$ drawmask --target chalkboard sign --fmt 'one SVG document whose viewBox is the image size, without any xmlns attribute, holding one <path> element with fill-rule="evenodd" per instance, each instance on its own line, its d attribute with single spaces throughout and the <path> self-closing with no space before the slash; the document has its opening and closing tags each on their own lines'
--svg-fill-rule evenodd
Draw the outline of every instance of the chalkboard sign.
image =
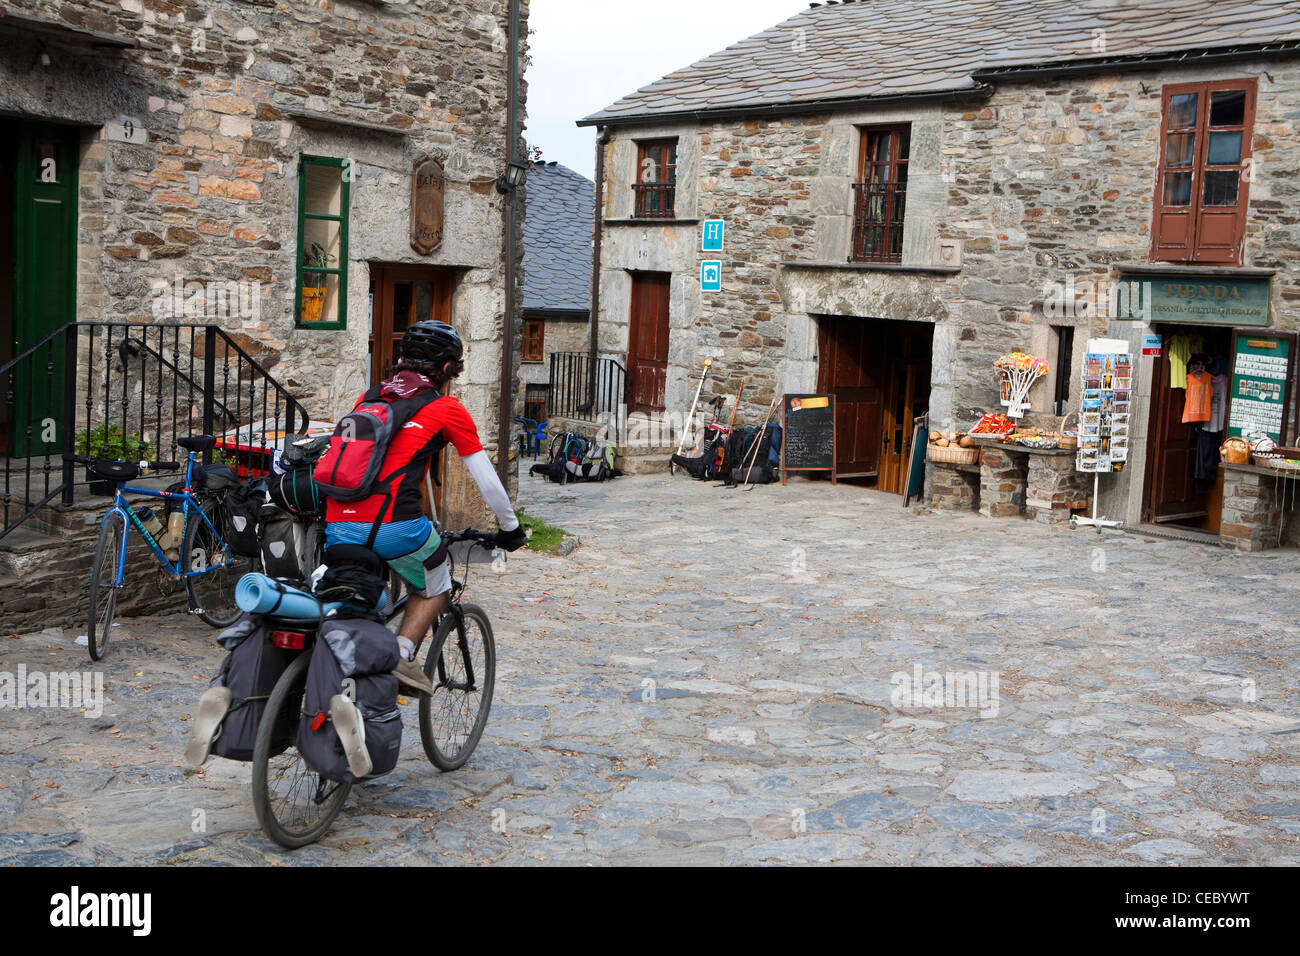
<svg viewBox="0 0 1300 956">
<path fill-rule="evenodd" d="M 916 420 L 910 446 L 904 458 L 910 462 L 907 482 L 904 495 L 904 508 L 908 507 L 912 498 L 921 499 L 924 487 L 928 426 L 928 415 L 924 415 Z"/>
<path fill-rule="evenodd" d="M 835 439 L 835 408 L 833 395 L 796 395 L 786 394 L 782 402 L 782 453 L 781 457 L 782 483 L 786 483 L 787 471 L 831 471 L 832 482 L 836 482 L 835 463 L 836 450 Z"/>
<path fill-rule="evenodd" d="M 1234 338 L 1232 375 L 1229 392 L 1228 435 L 1244 437 L 1249 440 L 1266 434 L 1279 443 L 1284 442 L 1286 431 L 1285 414 L 1288 407 L 1294 345 L 1294 336 L 1289 333 L 1264 333 L 1254 330 L 1237 330 Z"/>
</svg>

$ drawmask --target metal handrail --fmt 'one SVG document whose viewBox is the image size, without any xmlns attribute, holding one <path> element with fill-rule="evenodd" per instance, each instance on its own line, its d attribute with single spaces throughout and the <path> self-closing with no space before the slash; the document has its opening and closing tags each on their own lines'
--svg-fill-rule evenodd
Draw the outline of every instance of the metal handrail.
<svg viewBox="0 0 1300 956">
<path fill-rule="evenodd" d="M 260 421 L 287 432 L 303 431 L 311 420 L 305 407 L 222 328 L 205 323 L 148 323 L 81 321 L 64 324 L 0 366 L 9 412 L 9 447 L 3 449 L 3 485 L 0 489 L 3 518 L 1 539 L 61 495 L 63 506 L 72 505 L 76 465 L 62 456 L 74 452 L 79 434 L 88 438 L 98 430 L 136 435 L 160 447 L 187 434 L 224 432 Z M 20 475 L 23 483 L 20 493 L 15 486 Z"/>
</svg>

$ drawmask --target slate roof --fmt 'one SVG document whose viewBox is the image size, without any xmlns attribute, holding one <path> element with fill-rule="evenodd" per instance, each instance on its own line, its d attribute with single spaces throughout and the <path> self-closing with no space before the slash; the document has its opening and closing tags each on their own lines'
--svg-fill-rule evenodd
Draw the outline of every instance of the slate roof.
<svg viewBox="0 0 1300 956">
<path fill-rule="evenodd" d="M 1293 0 L 849 0 L 816 5 L 769 29 L 670 74 L 580 121 L 580 125 L 712 110 L 961 91 L 978 86 L 972 74 L 982 69 L 1248 46 L 1300 38 L 1300 5 Z M 1097 30 L 1104 30 L 1105 51 L 1094 49 Z"/>
<path fill-rule="evenodd" d="M 546 309 L 589 310 L 590 288 L 595 187 L 592 181 L 557 163 L 538 163 L 528 175 L 526 185 L 527 204 L 524 222 L 524 310 Z"/>
</svg>

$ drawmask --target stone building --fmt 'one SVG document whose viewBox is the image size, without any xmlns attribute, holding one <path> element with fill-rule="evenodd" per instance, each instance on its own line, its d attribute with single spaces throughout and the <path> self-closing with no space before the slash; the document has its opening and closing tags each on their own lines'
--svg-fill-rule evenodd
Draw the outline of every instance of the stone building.
<svg viewBox="0 0 1300 956">
<path fill-rule="evenodd" d="M 514 204 L 503 179 L 510 158 L 520 155 L 524 87 L 520 82 L 510 132 L 510 12 L 518 7 L 517 36 L 526 36 L 527 4 L 516 0 L 245 0 L 13 0 L 0 13 L 0 161 L 6 183 L 0 206 L 0 337 L 7 350 L 0 364 L 72 319 L 146 323 L 215 322 L 295 396 L 315 419 L 334 420 L 386 367 L 406 325 L 429 316 L 453 322 L 468 342 L 467 371 L 454 388 L 476 419 L 490 455 L 497 454 L 499 409 L 514 407 L 507 383 L 518 360 L 502 362 L 508 278 L 505 223 Z M 445 489 L 450 509 L 473 514 L 476 494 L 454 464 Z M 25 422 L 2 423 L 12 436 Z"/>
<path fill-rule="evenodd" d="M 1103 476 L 1101 505 L 1113 517 L 1214 529 L 1241 501 L 1193 482 L 1194 439 L 1178 420 L 1183 392 L 1171 386 L 1168 353 L 1196 335 L 1207 357 L 1232 359 L 1234 326 L 1252 326 L 1282 342 L 1298 327 L 1300 233 L 1291 208 L 1297 196 L 1300 16 L 1294 4 L 1265 0 L 1236 3 L 1084 0 L 850 0 L 822 4 L 645 87 L 579 122 L 597 127 L 603 144 L 597 325 L 600 353 L 628 363 L 629 404 L 656 411 L 685 409 L 705 358 L 713 358 L 716 391 L 733 391 L 742 378 L 749 420 L 759 417 L 775 392 L 835 392 L 839 469 L 898 492 L 912 420 L 926 412 L 935 427 L 969 429 L 984 412 L 1000 411 L 993 360 L 1020 348 L 1048 359 L 1053 372 L 1033 389 L 1029 420 L 1052 428 L 1059 412 L 1080 407 L 1082 358 L 1092 337 L 1123 339 L 1138 355 L 1144 334 L 1161 338 L 1162 356 L 1135 358 L 1128 462 L 1122 472 Z M 724 251 L 701 252 L 702 222 L 725 221 Z M 721 292 L 701 292 L 700 262 L 722 260 Z M 1240 312 L 1221 310 L 1215 296 L 1255 302 Z M 1116 300 L 1142 306 L 1149 318 L 1117 314 Z M 1294 400 L 1277 430 L 1295 435 Z M 1136 283 L 1145 299 L 1112 295 Z"/>
<path fill-rule="evenodd" d="M 524 262 L 523 327 L 520 335 L 519 400 L 525 416 L 541 422 L 550 416 L 551 356 L 585 356 L 589 343 L 589 321 L 594 205 L 594 182 L 555 162 L 536 164 L 528 177 L 528 211 L 524 227 Z"/>
</svg>

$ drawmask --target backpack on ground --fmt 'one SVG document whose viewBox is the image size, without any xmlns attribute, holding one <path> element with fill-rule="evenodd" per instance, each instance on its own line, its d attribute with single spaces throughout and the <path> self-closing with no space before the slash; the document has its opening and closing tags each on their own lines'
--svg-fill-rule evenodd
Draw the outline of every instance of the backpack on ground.
<svg viewBox="0 0 1300 956">
<path fill-rule="evenodd" d="M 555 437 L 550 446 L 550 459 L 547 463 L 534 465 L 530 468 L 529 475 L 545 477 L 549 480 L 563 484 L 572 481 L 603 481 L 622 475 L 614 466 L 617 450 L 609 443 L 571 433 L 561 433 Z"/>
<path fill-rule="evenodd" d="M 275 684 L 299 651 L 279 647 L 273 644 L 275 629 L 262 615 L 246 615 L 218 637 L 218 642 L 228 651 L 211 687 L 223 686 L 229 689 L 231 696 L 230 705 L 211 745 L 210 753 L 235 760 L 248 761 L 252 759 L 258 731 L 268 698 Z M 272 756 L 281 753 L 295 742 L 297 712 L 277 720 L 273 739 Z"/>
<path fill-rule="evenodd" d="M 369 756 L 370 772 L 364 776 L 376 776 L 394 769 L 400 753 L 402 724 L 397 700 L 399 683 L 391 671 L 400 660 L 395 635 L 380 622 L 363 618 L 329 619 L 323 624 L 308 667 L 305 698 L 297 729 L 297 749 L 312 769 L 327 779 L 354 783 L 360 776 L 353 773 L 334 722 L 334 698 L 341 695 L 350 700 L 361 720 L 365 750 Z"/>
<path fill-rule="evenodd" d="M 706 480 L 721 479 L 726 473 L 727 462 L 728 432 L 725 427 L 714 423 L 709 426 L 701 442 L 701 454 L 692 456 L 672 455 L 672 462 L 685 470 L 695 480 Z"/>
<path fill-rule="evenodd" d="M 370 496 L 377 481 L 388 476 L 379 475 L 392 438 L 425 406 L 442 395 L 432 384 L 415 388 L 407 394 L 384 393 L 382 383 L 365 392 L 353 411 L 340 420 L 330 440 L 329 448 L 316 464 L 312 474 L 322 493 L 339 501 L 360 501 Z"/>
</svg>

